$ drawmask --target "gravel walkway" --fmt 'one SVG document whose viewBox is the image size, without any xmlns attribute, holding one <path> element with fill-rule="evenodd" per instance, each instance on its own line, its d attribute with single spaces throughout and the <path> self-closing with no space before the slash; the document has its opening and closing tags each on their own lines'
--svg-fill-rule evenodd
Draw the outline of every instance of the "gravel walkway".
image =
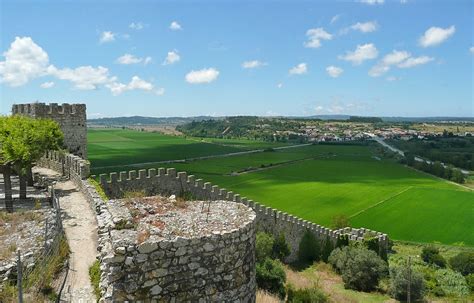
<svg viewBox="0 0 474 303">
<path fill-rule="evenodd" d="M 69 263 L 69 270 L 67 280 L 61 298 L 61 302 L 77 302 L 83 303 L 96 301 L 89 278 L 88 270 L 95 260 L 97 252 L 97 224 L 95 215 L 88 202 L 81 192 L 77 189 L 72 181 L 58 181 L 55 186 L 59 198 L 63 219 L 63 224 L 68 242 L 71 251 Z M 38 172 L 44 175 L 58 175 L 54 171 L 42 168 L 36 168 L 34 172 Z"/>
</svg>

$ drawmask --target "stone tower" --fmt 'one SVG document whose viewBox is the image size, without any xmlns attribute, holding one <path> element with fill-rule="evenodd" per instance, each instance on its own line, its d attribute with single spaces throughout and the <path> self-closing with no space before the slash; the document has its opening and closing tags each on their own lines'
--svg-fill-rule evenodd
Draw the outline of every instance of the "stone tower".
<svg viewBox="0 0 474 303">
<path fill-rule="evenodd" d="M 86 104 L 69 104 L 65 103 L 61 105 L 54 103 L 47 104 L 43 103 L 31 103 L 29 104 L 15 104 L 12 108 L 12 114 L 17 114 L 29 116 L 35 118 L 48 118 L 57 122 L 64 134 L 64 143 L 70 152 L 84 159 L 87 159 L 87 136 L 86 113 Z"/>
</svg>

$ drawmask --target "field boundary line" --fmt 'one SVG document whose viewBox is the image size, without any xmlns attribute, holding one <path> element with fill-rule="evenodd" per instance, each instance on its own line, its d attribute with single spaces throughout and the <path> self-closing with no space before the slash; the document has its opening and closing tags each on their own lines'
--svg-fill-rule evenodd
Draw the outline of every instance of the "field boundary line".
<svg viewBox="0 0 474 303">
<path fill-rule="evenodd" d="M 388 201 L 389 200 L 398 196 L 415 187 L 413 186 L 409 186 L 401 191 L 387 198 L 380 201 L 375 204 L 368 207 L 362 210 L 361 210 L 354 214 L 350 216 L 349 215 L 349 219 L 355 217 L 368 210 L 378 206 L 379 205 Z"/>
<path fill-rule="evenodd" d="M 464 185 L 454 182 L 450 180 L 445 179 L 417 169 L 413 167 L 406 165 L 404 165 L 404 166 L 417 172 L 419 172 L 435 179 L 437 179 L 441 181 L 443 181 L 449 184 L 455 185 L 464 189 L 466 189 L 469 191 L 474 191 L 474 189 Z"/>
</svg>

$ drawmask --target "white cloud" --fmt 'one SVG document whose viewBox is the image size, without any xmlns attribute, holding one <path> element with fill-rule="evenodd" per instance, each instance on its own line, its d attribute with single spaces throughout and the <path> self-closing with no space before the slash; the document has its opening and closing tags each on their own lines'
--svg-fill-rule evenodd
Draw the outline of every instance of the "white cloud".
<svg viewBox="0 0 474 303">
<path fill-rule="evenodd" d="M 434 60 L 434 58 L 426 56 L 422 56 L 418 57 L 413 57 L 409 58 L 405 61 L 399 64 L 398 65 L 399 68 L 409 68 L 428 63 Z"/>
<path fill-rule="evenodd" d="M 46 89 L 54 87 L 55 83 L 53 82 L 45 82 L 41 84 L 40 87 Z"/>
<path fill-rule="evenodd" d="M 283 83 L 278 83 L 277 85 L 277 89 L 278 87 L 279 89 L 283 87 Z"/>
<path fill-rule="evenodd" d="M 351 28 L 353 30 L 357 30 L 364 33 L 368 33 L 376 31 L 378 29 L 378 25 L 376 21 L 370 21 L 368 22 L 363 22 L 365 23 L 357 22 L 357 23 L 352 25 Z"/>
<path fill-rule="evenodd" d="M 195 84 L 209 83 L 214 81 L 218 78 L 219 74 L 219 71 L 214 68 L 206 68 L 208 69 L 195 70 L 197 71 L 193 70 L 192 71 L 186 74 L 185 79 L 188 83 Z"/>
<path fill-rule="evenodd" d="M 326 71 L 330 77 L 336 78 L 340 76 L 343 72 L 343 69 L 338 67 L 332 66 L 328 66 L 326 69 Z"/>
<path fill-rule="evenodd" d="M 123 56 L 119 57 L 116 61 L 117 63 L 127 65 L 132 64 L 136 64 L 142 62 L 143 59 L 130 54 L 124 54 Z"/>
<path fill-rule="evenodd" d="M 110 31 L 105 31 L 101 33 L 100 39 L 100 43 L 106 43 L 110 42 L 115 41 L 115 36 L 116 34 Z"/>
<path fill-rule="evenodd" d="M 356 50 L 346 52 L 346 55 L 342 56 L 339 56 L 339 59 L 352 62 L 355 65 L 359 65 L 364 61 L 374 59 L 378 56 L 378 51 L 375 46 L 374 44 L 370 43 L 371 44 L 357 45 L 357 46 Z"/>
<path fill-rule="evenodd" d="M 308 41 L 304 42 L 304 46 L 308 48 L 319 48 L 321 45 L 321 40 L 330 40 L 332 39 L 332 35 L 328 33 L 322 28 L 315 28 L 307 30 L 306 35 L 308 37 Z"/>
<path fill-rule="evenodd" d="M 81 90 L 92 90 L 97 89 L 98 85 L 106 84 L 115 81 L 116 77 L 110 77 L 108 69 L 99 65 L 97 68 L 90 66 L 81 66 L 74 69 L 68 68 L 58 69 L 52 65 L 48 69 L 48 73 L 62 80 L 67 80 L 73 83 L 75 88 Z"/>
<path fill-rule="evenodd" d="M 474 54 L 474 46 L 471 46 L 473 47 L 469 47 L 471 48 L 469 49 L 472 54 Z"/>
<path fill-rule="evenodd" d="M 296 66 L 292 68 L 289 70 L 289 74 L 293 75 L 297 75 L 306 74 L 308 69 L 306 63 L 301 63 Z"/>
<path fill-rule="evenodd" d="M 170 51 L 167 53 L 167 57 L 165 59 L 163 63 L 163 65 L 169 65 L 180 61 L 180 57 L 177 51 L 175 49 L 174 51 Z"/>
<path fill-rule="evenodd" d="M 116 96 L 121 94 L 126 91 L 136 90 L 153 91 L 154 87 L 155 86 L 151 83 L 144 80 L 143 80 L 137 76 L 133 76 L 131 80 L 128 84 L 124 84 L 119 82 L 115 82 L 115 81 L 106 85 L 107 88 L 109 88 L 113 95 Z M 163 92 L 164 94 L 164 90 L 163 88 Z"/>
<path fill-rule="evenodd" d="M 400 3 L 403 4 L 404 4 L 408 3 L 408 0 L 400 0 Z"/>
<path fill-rule="evenodd" d="M 330 24 L 333 24 L 339 20 L 341 16 L 342 15 L 338 14 L 334 16 L 333 16 L 330 21 Z"/>
<path fill-rule="evenodd" d="M 363 3 L 371 5 L 380 4 L 384 4 L 384 0 L 358 0 L 357 2 Z"/>
<path fill-rule="evenodd" d="M 129 24 L 129 28 L 136 30 L 140 30 L 144 28 L 144 25 L 140 22 L 131 22 L 133 23 Z"/>
<path fill-rule="evenodd" d="M 251 69 L 256 68 L 267 65 L 267 63 L 259 61 L 260 60 L 253 60 L 251 61 L 246 61 L 242 63 L 242 68 L 247 69 Z"/>
<path fill-rule="evenodd" d="M 390 53 L 384 56 L 382 60 L 380 61 L 374 66 L 369 70 L 369 75 L 373 77 L 378 77 L 384 74 L 390 70 L 392 66 L 396 66 L 399 68 L 410 68 L 418 65 L 425 64 L 435 59 L 426 56 L 416 57 L 411 57 L 411 54 L 405 51 L 399 51 L 395 50 Z"/>
<path fill-rule="evenodd" d="M 142 63 L 142 61 L 144 65 L 151 63 L 152 59 L 151 57 L 140 58 L 130 54 L 124 54 L 124 55 L 118 58 L 117 58 L 116 62 L 119 64 L 127 65 L 134 64 Z"/>
<path fill-rule="evenodd" d="M 448 28 L 442 29 L 444 28 L 436 27 L 430 27 L 419 40 L 419 44 L 423 47 L 429 47 L 438 45 L 442 43 L 455 33 L 455 29 L 456 30 L 454 25 L 453 25 Z"/>
<path fill-rule="evenodd" d="M 181 30 L 182 28 L 180 24 L 176 21 L 174 21 L 170 24 L 169 28 L 172 30 Z"/>
<path fill-rule="evenodd" d="M 159 96 L 160 96 L 164 95 L 165 91 L 165 89 L 163 88 L 159 88 L 155 90 L 155 94 Z"/>
<path fill-rule="evenodd" d="M 2 54 L 5 58 L 5 61 L 0 61 L 0 82 L 4 82 L 13 87 L 24 85 L 30 80 L 46 74 L 49 63 L 49 59 L 48 54 L 29 37 L 16 37 L 14 41 L 11 43 L 10 48 Z"/>
</svg>

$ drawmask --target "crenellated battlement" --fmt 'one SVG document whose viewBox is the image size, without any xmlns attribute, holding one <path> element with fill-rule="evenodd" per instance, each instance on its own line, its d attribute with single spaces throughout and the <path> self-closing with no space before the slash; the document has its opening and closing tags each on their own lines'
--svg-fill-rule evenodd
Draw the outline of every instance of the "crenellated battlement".
<svg viewBox="0 0 474 303">
<path fill-rule="evenodd" d="M 60 105 L 56 103 L 44 104 L 46 103 L 31 103 L 27 104 L 14 104 L 12 107 L 12 114 L 29 116 L 29 117 L 41 119 L 52 119 L 58 123 L 64 135 L 64 143 L 66 148 L 72 153 L 85 159 L 87 158 L 87 141 L 86 108 L 86 104 L 74 104 L 64 103 Z"/>
<path fill-rule="evenodd" d="M 194 175 L 189 175 L 185 172 L 178 172 L 173 168 L 162 168 L 156 169 L 152 168 L 115 173 L 99 175 L 99 181 L 106 194 L 112 199 L 121 198 L 128 192 L 141 191 L 150 196 L 161 194 L 168 195 L 174 194 L 178 196 L 190 193 L 195 199 L 208 201 L 225 200 L 241 203 L 252 208 L 257 216 L 257 228 L 275 235 L 283 233 L 291 249 L 291 253 L 287 261 L 292 261 L 296 260 L 300 239 L 307 229 L 322 241 L 330 240 L 335 244 L 340 237 L 347 236 L 350 241 L 362 241 L 365 235 L 369 234 L 377 238 L 382 247 L 386 247 L 388 240 L 388 235 L 363 228 L 358 229 L 349 227 L 336 230 L 331 229 L 264 205 L 234 193 L 209 182 L 205 182 L 201 179 L 196 179 Z"/>
<path fill-rule="evenodd" d="M 12 114 L 33 115 L 85 115 L 86 111 L 86 107 L 85 104 L 74 104 L 64 103 L 60 105 L 57 103 L 52 103 L 48 104 L 42 103 L 32 103 L 28 104 L 14 104 L 12 108 Z"/>
</svg>

